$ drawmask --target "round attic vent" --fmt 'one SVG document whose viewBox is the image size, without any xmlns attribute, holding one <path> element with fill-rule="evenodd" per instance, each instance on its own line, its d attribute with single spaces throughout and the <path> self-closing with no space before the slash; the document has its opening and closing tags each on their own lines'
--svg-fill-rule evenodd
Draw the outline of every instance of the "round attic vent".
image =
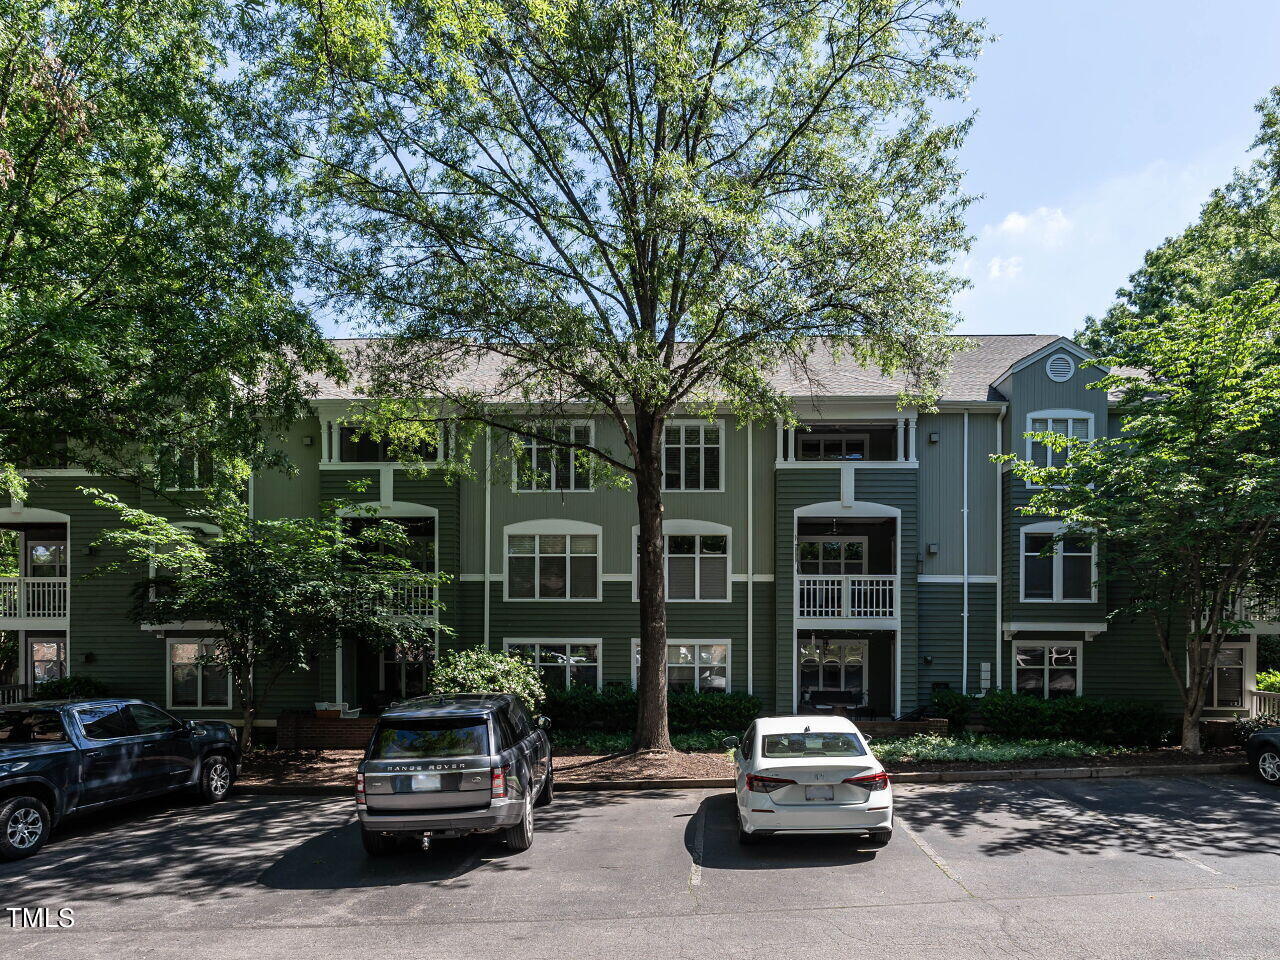
<svg viewBox="0 0 1280 960">
<path fill-rule="evenodd" d="M 1072 358 L 1064 353 L 1059 353 L 1050 357 L 1046 362 L 1046 372 L 1049 378 L 1056 382 L 1065 382 L 1073 376 L 1075 369 L 1075 364 Z"/>
</svg>

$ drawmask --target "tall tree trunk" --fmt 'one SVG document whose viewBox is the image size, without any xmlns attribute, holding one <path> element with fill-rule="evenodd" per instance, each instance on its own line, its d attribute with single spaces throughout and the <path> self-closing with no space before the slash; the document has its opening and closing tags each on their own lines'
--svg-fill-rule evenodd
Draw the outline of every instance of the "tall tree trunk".
<svg viewBox="0 0 1280 960">
<path fill-rule="evenodd" d="M 243 725 L 240 738 L 240 745 L 242 753 L 246 753 L 253 747 L 253 740 L 254 722 L 256 718 L 256 693 L 254 689 L 252 679 L 243 685 L 240 690 Z"/>
<path fill-rule="evenodd" d="M 1200 726 L 1200 708 L 1194 708 L 1189 703 L 1185 708 L 1182 722 L 1181 747 L 1183 752 L 1192 755 L 1198 755 L 1202 753 Z"/>
<path fill-rule="evenodd" d="M 671 750 L 667 708 L 667 618 L 665 598 L 665 573 L 663 563 L 663 506 L 661 482 L 661 422 L 650 415 L 637 412 L 636 421 L 637 452 L 636 463 L 636 492 L 639 517 L 637 574 L 640 617 L 640 661 L 638 673 L 638 698 L 636 726 L 633 744 L 635 750 Z"/>
</svg>

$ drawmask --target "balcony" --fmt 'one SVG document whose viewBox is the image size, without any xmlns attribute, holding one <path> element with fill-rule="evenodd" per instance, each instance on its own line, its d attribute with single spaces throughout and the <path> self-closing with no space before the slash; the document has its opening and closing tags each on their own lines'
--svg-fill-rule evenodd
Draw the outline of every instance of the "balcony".
<svg viewBox="0 0 1280 960">
<path fill-rule="evenodd" d="M 0 620 L 58 621 L 68 617 L 69 577 L 2 577 L 0 581 Z"/>
<path fill-rule="evenodd" d="M 829 620 L 894 620 L 898 617 L 897 602 L 899 590 L 898 575 L 801 575 L 796 578 L 797 618 Z"/>
</svg>

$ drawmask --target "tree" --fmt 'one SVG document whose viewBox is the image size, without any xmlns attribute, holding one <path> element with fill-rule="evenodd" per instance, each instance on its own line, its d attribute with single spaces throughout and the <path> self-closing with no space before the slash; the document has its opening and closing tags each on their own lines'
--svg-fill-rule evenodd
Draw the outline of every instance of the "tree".
<svg viewBox="0 0 1280 960">
<path fill-rule="evenodd" d="M 308 371 L 338 372 L 337 361 L 310 317 L 293 302 L 293 249 L 274 221 L 283 214 L 280 169 L 255 147 L 241 108 L 218 73 L 227 69 L 224 37 L 231 6 L 221 0 L 178 0 L 163 5 L 132 0 L 9 0 L 0 23 L 0 485 L 21 496 L 18 466 L 62 466 L 69 456 L 100 473 L 134 475 L 138 460 L 155 461 L 166 448 L 199 449 L 212 462 L 272 460 L 270 437 L 278 421 L 295 418 L 305 407 L 299 376 Z"/>
<path fill-rule="evenodd" d="M 99 565 L 96 575 L 131 565 L 149 570 L 135 593 L 134 615 L 139 622 L 163 623 L 197 621 L 218 624 L 217 645 L 200 660 L 229 674 L 243 715 L 242 746 L 249 749 L 259 705 L 286 672 L 309 669 L 319 656 L 332 656 L 336 648 L 361 643 L 419 649 L 431 643 L 431 631 L 447 629 L 436 625 L 437 610 L 406 608 L 402 599 L 421 586 L 435 586 L 439 576 L 418 571 L 411 560 L 411 544 L 401 527 L 390 521 L 363 525 L 354 533 L 341 517 L 267 520 L 251 519 L 243 505 L 230 497 L 212 504 L 197 518 L 218 528 L 216 537 L 202 537 L 163 518 L 128 506 L 103 491 L 90 490 L 97 504 L 116 513 L 123 524 L 105 530 L 100 541 L 121 551 L 117 560 Z"/>
<path fill-rule="evenodd" d="M 1130 342 L 1119 334 L 1139 322 L 1158 324 L 1180 308 L 1208 309 L 1221 298 L 1264 279 L 1280 279 L 1280 86 L 1255 106 L 1261 117 L 1260 131 L 1251 147 L 1261 153 L 1253 163 L 1237 172 L 1229 184 L 1212 192 L 1197 221 L 1145 255 L 1143 266 L 1129 277 L 1129 286 L 1116 292 L 1119 299 L 1102 318 L 1088 317 L 1078 340 L 1095 354 L 1115 357 L 1121 362 L 1141 366 L 1143 358 L 1124 355 L 1123 348 Z"/>
<path fill-rule="evenodd" d="M 409 441 L 437 432 L 442 419 L 539 439 L 573 457 L 584 458 L 634 487 L 639 518 L 638 582 L 641 647 L 636 747 L 670 750 L 666 711 L 662 445 L 667 417 L 724 411 L 749 422 L 793 417 L 772 373 L 809 374 L 813 351 L 901 372 L 911 392 L 928 393 L 947 349 L 952 256 L 966 244 L 954 151 L 970 122 L 935 122 L 930 104 L 963 96 L 984 28 L 961 18 L 951 0 L 691 0 L 536 3 L 494 0 L 483 8 L 485 28 L 445 20 L 430 0 L 394 0 L 374 9 L 365 4 L 281 5 L 263 16 L 245 53 L 259 85 L 272 84 L 281 119 L 272 136 L 303 168 L 317 215 L 308 225 L 319 290 L 379 336 L 360 356 L 358 378 L 370 399 L 370 426 Z M 572 414 L 607 416 L 623 438 L 619 450 L 549 428 Z"/>
<path fill-rule="evenodd" d="M 1202 310 L 1184 306 L 1170 311 L 1156 326 L 1135 315 L 1110 329 L 1120 355 L 1143 358 L 1142 373 L 1108 374 L 1093 386 L 1121 392 L 1117 408 L 1124 434 L 1086 443 L 1051 434 L 1034 434 L 1035 438 L 1069 455 L 1065 465 L 1049 469 L 1007 456 L 1015 475 L 1040 486 L 1024 512 L 1063 518 L 1070 535 L 1095 538 L 1119 602 L 1111 617 L 1135 616 L 1151 624 L 1183 700 L 1182 748 L 1189 753 L 1200 753 L 1199 723 L 1215 661 L 1224 638 L 1246 626 L 1250 598 L 1274 598 L 1280 576 L 1280 392 L 1280 284 L 1261 281 Z"/>
<path fill-rule="evenodd" d="M 542 679 L 533 663 L 528 659 L 515 655 L 473 648 L 448 652 L 433 666 L 430 682 L 432 694 L 448 695 L 473 692 L 515 693 L 530 709 L 536 710 L 546 699 L 546 691 Z"/>
</svg>

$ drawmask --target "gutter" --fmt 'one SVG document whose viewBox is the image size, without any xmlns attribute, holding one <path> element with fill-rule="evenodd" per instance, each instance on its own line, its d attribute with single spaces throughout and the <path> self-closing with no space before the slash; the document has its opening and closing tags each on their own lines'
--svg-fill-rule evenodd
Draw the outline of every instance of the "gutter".
<svg viewBox="0 0 1280 960">
<path fill-rule="evenodd" d="M 996 477 L 995 572 L 996 579 L 995 602 L 995 686 L 997 690 L 1002 689 L 1003 605 L 1003 464 L 995 463 Z M 1001 410 L 996 421 L 996 441 L 995 445 L 997 456 L 1003 454 L 1003 423 L 1008 409 L 1006 404 Z"/>
<path fill-rule="evenodd" d="M 754 519 L 753 496 L 754 465 L 753 454 L 753 442 L 754 424 L 748 422 L 746 427 L 747 435 L 747 480 L 746 503 L 747 516 L 746 521 L 747 581 L 746 645 L 747 649 L 747 695 L 753 695 L 753 640 L 754 600 L 754 566 L 753 523 Z"/>
<path fill-rule="evenodd" d="M 969 580 L 970 576 L 969 559 L 969 498 L 970 414 L 967 408 L 963 411 L 962 502 L 962 662 L 961 693 L 967 695 L 969 668 Z"/>
</svg>

